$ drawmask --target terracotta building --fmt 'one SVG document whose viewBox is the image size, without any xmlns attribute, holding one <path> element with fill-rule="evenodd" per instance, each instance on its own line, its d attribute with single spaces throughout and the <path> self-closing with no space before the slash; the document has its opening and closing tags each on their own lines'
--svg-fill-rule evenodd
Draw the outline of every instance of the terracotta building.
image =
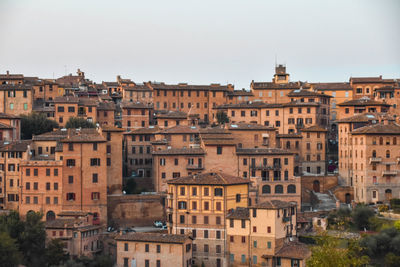
<svg viewBox="0 0 400 267">
<path fill-rule="evenodd" d="M 56 215 L 60 218 L 52 220 L 46 220 L 45 226 L 47 241 L 48 242 L 53 239 L 60 239 L 64 245 L 64 251 L 73 257 L 80 257 L 82 256 L 91 257 L 102 252 L 103 246 L 101 238 L 101 234 L 102 228 L 98 225 L 93 225 L 93 216 L 84 212 L 61 212 Z"/>
<path fill-rule="evenodd" d="M 62 140 L 63 170 L 63 196 L 65 200 L 63 203 L 63 210 L 76 211 L 82 211 L 94 213 L 94 220 L 98 223 L 107 224 L 107 169 L 112 162 L 107 161 L 107 140 L 94 129 L 69 129 L 67 137 Z"/>
<path fill-rule="evenodd" d="M 164 128 L 182 125 L 189 125 L 194 126 L 198 124 L 198 121 L 196 116 L 192 117 L 194 116 L 189 117 L 187 113 L 179 111 L 171 110 L 159 110 L 155 112 L 154 121 L 155 119 L 156 123 L 160 128 Z"/>
<path fill-rule="evenodd" d="M 8 71 L 6 71 L 6 74 L 0 74 L 0 84 L 23 84 L 24 82 L 24 75 L 22 74 L 10 74 L 10 72 Z"/>
<path fill-rule="evenodd" d="M 246 208 L 237 208 L 231 211 L 227 216 L 226 222 L 227 228 L 227 243 L 229 254 L 229 266 L 286 266 L 290 267 L 295 266 L 305 266 L 306 259 L 310 257 L 311 253 L 307 246 L 294 240 L 296 236 L 296 220 L 297 208 L 296 204 L 277 200 L 266 201 Z"/>
<path fill-rule="evenodd" d="M 101 126 L 105 125 L 108 126 L 114 126 L 115 124 L 116 104 L 115 106 L 114 102 L 109 101 L 105 101 L 103 102 L 99 102 L 97 106 L 97 111 L 96 122 Z"/>
<path fill-rule="evenodd" d="M 3 209 L 9 209 L 18 210 L 18 205 L 20 197 L 20 184 L 21 186 L 20 167 L 21 161 L 26 160 L 28 156 L 30 150 L 30 146 L 31 140 L 25 141 L 2 142 L 0 145 L 0 207 Z"/>
<path fill-rule="evenodd" d="M 134 84 L 134 86 L 122 86 L 123 100 L 123 101 L 134 102 L 139 102 L 149 104 L 153 103 L 153 92 L 151 88 L 145 84 Z"/>
<path fill-rule="evenodd" d="M 0 141 L 10 141 L 19 140 L 20 138 L 20 130 L 21 126 L 20 124 L 21 120 L 20 117 L 14 115 L 2 113 L 0 113 Z"/>
<path fill-rule="evenodd" d="M 400 125 L 386 119 L 383 119 L 381 122 L 351 130 L 350 139 L 350 144 L 352 153 L 350 155 L 354 192 L 354 197 L 356 202 L 371 203 L 384 202 L 389 204 L 390 198 L 400 198 L 400 171 L 399 165 L 400 159 L 400 155 L 398 151 L 400 147 Z"/>
<path fill-rule="evenodd" d="M 128 102 L 124 101 L 121 103 L 122 115 L 122 127 L 125 131 L 129 131 L 140 128 L 149 127 L 152 116 L 152 109 L 153 109 L 152 105 L 148 105 L 140 102 Z"/>
<path fill-rule="evenodd" d="M 389 111 L 390 105 L 386 103 L 383 101 L 379 101 L 373 100 L 367 97 L 363 98 L 361 98 L 354 100 L 347 101 L 340 104 L 338 104 L 339 108 L 338 110 L 337 119 L 339 120 L 356 115 L 362 113 L 376 113 L 374 112 L 382 113 L 380 112 L 385 113 Z"/>
<path fill-rule="evenodd" d="M 174 234 L 190 234 L 193 238 L 193 263 L 200 266 L 203 261 L 206 266 L 215 266 L 219 267 L 227 265 L 225 254 L 227 250 L 225 237 L 227 228 L 226 219 L 229 210 L 239 207 L 247 207 L 248 203 L 248 180 L 222 173 L 205 173 L 178 178 L 168 181 L 167 214 L 168 212 L 168 232 Z"/>
<path fill-rule="evenodd" d="M 38 79 L 34 81 L 33 81 L 32 85 L 33 95 L 33 100 L 35 101 L 40 100 L 44 101 L 53 100 L 57 97 L 60 97 L 64 95 L 64 91 L 61 87 L 60 89 L 58 85 L 54 80 L 46 79 Z"/>
<path fill-rule="evenodd" d="M 230 133 L 231 131 L 233 138 L 238 142 L 238 148 L 252 148 L 273 147 L 271 148 L 277 147 L 276 140 L 276 129 L 270 126 L 266 126 L 258 124 L 240 123 L 233 123 L 226 126 Z"/>
<path fill-rule="evenodd" d="M 107 126 L 105 125 L 99 129 L 100 132 L 107 141 L 106 146 L 107 184 L 107 193 L 110 194 L 122 193 L 123 162 L 123 130 L 114 126 Z"/>
<path fill-rule="evenodd" d="M 17 83 L 19 84 L 0 84 L 0 103 L 3 103 L 0 107 L 0 112 L 15 115 L 29 114 L 32 110 L 32 104 L 33 100 L 32 95 L 32 85 Z"/>
<path fill-rule="evenodd" d="M 375 90 L 381 87 L 393 85 L 395 85 L 395 80 L 391 79 L 383 79 L 382 76 L 378 76 L 380 77 L 351 77 L 349 81 L 351 86 L 353 89 L 353 99 L 357 99 L 361 98 L 366 97 L 373 99 L 374 94 Z"/>
<path fill-rule="evenodd" d="M 207 85 L 189 85 L 186 83 L 182 83 L 175 85 L 170 85 L 163 83 L 149 83 L 148 86 L 153 90 L 154 108 L 156 110 L 164 109 L 165 110 L 176 110 L 192 114 L 198 114 L 200 121 L 207 122 L 214 120 L 215 114 L 213 107 L 221 105 L 227 102 L 228 93 L 234 90 L 234 86 L 230 84 L 226 85 L 215 84 Z"/>
<path fill-rule="evenodd" d="M 302 163 L 302 170 L 303 174 L 314 174 L 323 175 L 327 172 L 326 168 L 327 160 L 326 162 L 327 146 L 327 130 L 319 126 L 312 126 L 307 128 L 302 129 L 301 133 L 302 137 L 300 159 Z"/>
<path fill-rule="evenodd" d="M 124 132 L 123 149 L 123 155 L 124 161 L 123 172 L 125 177 L 133 176 L 150 178 L 153 177 L 153 159 L 152 157 L 153 147 L 151 142 L 155 140 L 155 135 L 159 130 L 158 126 L 150 126 L 146 128 L 141 128 L 128 132 Z"/>
<path fill-rule="evenodd" d="M 389 114 L 394 114 L 398 116 L 400 115 L 400 108 L 399 110 L 400 104 L 400 85 L 398 81 L 395 86 L 389 86 L 391 85 L 380 87 L 381 88 L 376 88 L 374 92 L 374 96 L 376 101 L 386 101 L 384 102 L 390 105 L 391 105 L 389 109 Z"/>
<path fill-rule="evenodd" d="M 159 267 L 164 266 L 188 267 L 192 266 L 192 238 L 187 235 L 164 234 L 160 233 L 129 233 L 120 235 L 115 238 L 117 242 L 117 267 L 124 267 L 139 266 L 148 267 L 155 266 Z"/>
</svg>

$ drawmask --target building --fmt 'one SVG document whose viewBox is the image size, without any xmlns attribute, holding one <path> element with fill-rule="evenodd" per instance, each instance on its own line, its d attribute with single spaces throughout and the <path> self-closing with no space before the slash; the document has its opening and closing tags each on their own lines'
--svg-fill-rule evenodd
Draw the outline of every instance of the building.
<svg viewBox="0 0 400 267">
<path fill-rule="evenodd" d="M 363 98 L 361 98 L 354 100 L 347 101 L 340 104 L 338 104 L 339 108 L 338 110 L 337 119 L 339 120 L 356 115 L 362 113 L 376 113 L 374 112 L 382 113 L 386 113 L 389 111 L 390 105 L 386 103 L 383 101 L 379 101 L 373 100 L 367 97 Z"/>
<path fill-rule="evenodd" d="M 238 144 L 238 148 L 266 148 L 270 147 L 274 148 L 277 147 L 276 140 L 276 129 L 270 126 L 266 126 L 258 124 L 240 123 L 232 123 L 228 125 L 227 124 L 227 128 L 237 142 Z"/>
<path fill-rule="evenodd" d="M 400 155 L 397 149 L 400 148 L 400 125 L 386 119 L 384 119 L 379 122 L 352 130 L 350 134 L 350 162 L 350 168 L 352 171 L 352 175 L 354 190 L 354 197 L 356 202 L 371 203 L 389 203 L 390 199 L 400 197 L 400 169 L 399 165 L 400 161 Z"/>
<path fill-rule="evenodd" d="M 102 101 L 104 102 L 99 102 L 97 106 L 97 117 L 96 122 L 101 126 L 105 125 L 108 126 L 114 126 L 115 124 L 116 106 L 114 102 L 108 101 Z"/>
<path fill-rule="evenodd" d="M 391 86 L 395 85 L 395 80 L 391 79 L 383 79 L 381 75 L 377 77 L 352 77 L 349 79 L 350 85 L 353 89 L 353 99 L 357 99 L 361 98 L 366 97 L 373 99 L 374 93 L 376 89 L 386 86 Z"/>
<path fill-rule="evenodd" d="M 19 83 L 15 84 L 0 84 L 0 103 L 3 103 L 0 107 L 0 112 L 9 114 L 14 115 L 18 115 L 29 114 L 32 110 L 33 99 L 32 96 L 32 85 L 26 84 L 22 84 Z"/>
<path fill-rule="evenodd" d="M 153 109 L 152 105 L 145 104 L 140 102 L 128 102 L 124 101 L 121 103 L 122 115 L 122 128 L 126 131 L 130 131 L 136 129 L 145 127 L 149 127 L 152 116 L 152 109 Z"/>
<path fill-rule="evenodd" d="M 154 118 L 156 122 L 156 123 L 160 128 L 164 128 L 182 125 L 189 125 L 196 126 L 198 122 L 194 117 L 194 121 L 191 121 L 187 113 L 179 111 L 171 110 L 157 110 L 159 111 L 155 111 L 155 115 Z"/>
<path fill-rule="evenodd" d="M 327 152 L 327 130 L 319 126 L 313 126 L 306 128 L 302 129 L 301 133 L 302 137 L 300 159 L 302 163 L 302 173 L 308 175 L 313 174 L 322 175 L 326 174 L 327 168 L 326 170 L 327 162 L 326 158 Z"/>
<path fill-rule="evenodd" d="M 20 139 L 20 135 L 21 121 L 20 117 L 14 115 L 2 113 L 0 113 L 0 141 L 15 141 Z"/>
<path fill-rule="evenodd" d="M 61 140 L 62 145 L 63 175 L 63 193 L 65 201 L 63 201 L 63 211 L 79 211 L 90 212 L 94 214 L 94 220 L 98 223 L 107 225 L 107 184 L 108 180 L 107 175 L 107 169 L 112 162 L 107 161 L 107 140 L 102 135 L 98 133 L 96 129 L 68 129 L 66 138 Z"/>
<path fill-rule="evenodd" d="M 0 209 L 9 209 L 18 210 L 18 205 L 20 197 L 20 187 L 21 183 L 20 170 L 20 165 L 22 161 L 27 159 L 29 155 L 31 140 L 25 141 L 18 141 L 8 142 L 8 141 L 0 143 Z"/>
<path fill-rule="evenodd" d="M 57 214 L 58 218 L 46 221 L 45 226 L 47 241 L 48 242 L 53 239 L 60 239 L 64 245 L 64 251 L 73 257 L 80 257 L 84 256 L 91 257 L 102 252 L 103 246 L 101 239 L 101 226 L 97 225 L 93 225 L 93 216 L 84 212 L 61 212 Z"/>
<path fill-rule="evenodd" d="M 155 266 L 159 267 L 164 266 L 188 267 L 192 266 L 192 245 L 193 241 L 191 237 L 187 235 L 181 235 L 157 233 L 129 233 L 120 235 L 115 238 L 117 242 L 117 267 L 132 267 L 141 266 L 146 267 Z"/>
<path fill-rule="evenodd" d="M 276 200 L 271 200 L 244 208 L 238 208 L 231 210 L 226 219 L 227 231 L 227 243 L 229 254 L 229 266 L 305 266 L 305 261 L 311 254 L 307 246 L 296 241 L 294 241 L 297 235 L 296 228 L 296 223 L 297 205 L 293 203 Z M 304 253 L 295 253 L 299 251 Z"/>
<path fill-rule="evenodd" d="M 227 103 L 228 98 L 228 94 L 234 90 L 234 86 L 230 84 L 224 85 L 217 84 L 205 85 L 189 85 L 186 83 L 182 83 L 174 85 L 170 85 L 163 83 L 148 83 L 148 86 L 153 90 L 154 108 L 156 110 L 176 110 L 192 114 L 198 114 L 201 123 L 202 122 L 207 123 L 214 120 L 216 112 L 212 108 Z"/>
<path fill-rule="evenodd" d="M 249 181 L 242 178 L 221 173 L 213 173 L 209 172 L 200 174 L 177 178 L 168 181 L 167 214 L 168 212 L 168 232 L 171 234 L 190 234 L 193 238 L 193 263 L 200 266 L 203 262 L 207 266 L 215 266 L 219 267 L 227 265 L 225 254 L 227 250 L 225 237 L 227 228 L 226 223 L 226 217 L 229 210 L 248 206 L 248 189 Z"/>
<path fill-rule="evenodd" d="M 139 102 L 143 103 L 152 104 L 153 102 L 153 92 L 151 88 L 146 84 L 135 84 L 134 82 L 133 86 L 123 86 L 122 85 L 123 101 L 134 102 Z"/>
</svg>

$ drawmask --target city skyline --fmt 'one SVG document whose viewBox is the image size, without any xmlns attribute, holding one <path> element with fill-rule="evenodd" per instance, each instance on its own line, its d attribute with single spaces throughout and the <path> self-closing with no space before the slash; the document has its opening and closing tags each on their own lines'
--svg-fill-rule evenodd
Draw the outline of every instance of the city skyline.
<svg viewBox="0 0 400 267">
<path fill-rule="evenodd" d="M 400 78 L 400 53 L 396 46 L 400 39 L 398 28 L 400 20 L 395 14 L 400 8 L 400 4 L 394 1 L 379 2 L 375 1 L 341 1 L 322 5 L 314 1 L 297 2 L 289 1 L 278 3 L 254 1 L 246 4 L 235 2 L 202 3 L 173 1 L 167 5 L 161 2 L 139 3 L 123 2 L 119 5 L 112 5 L 104 1 L 79 3 L 75 1 L 61 2 L 57 6 L 48 1 L 33 2 L 29 1 L 3 1 L 0 5 L 0 34 L 7 37 L 0 43 L 0 71 L 50 78 L 55 78 L 75 72 L 78 67 L 85 72 L 87 77 L 95 82 L 114 81 L 117 75 L 139 82 L 154 81 L 172 84 L 186 82 L 190 84 L 233 83 L 236 89 L 248 89 L 251 81 L 271 81 L 275 64 L 286 64 L 292 81 L 327 82 L 347 82 L 351 76 L 382 76 L 386 78 Z M 284 12 L 271 12 L 271 10 L 284 10 Z"/>
</svg>

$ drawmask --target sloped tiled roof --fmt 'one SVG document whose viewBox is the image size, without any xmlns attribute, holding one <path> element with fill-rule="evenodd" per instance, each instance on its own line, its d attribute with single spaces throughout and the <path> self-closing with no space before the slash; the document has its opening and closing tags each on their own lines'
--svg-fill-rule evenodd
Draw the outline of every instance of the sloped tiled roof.
<svg viewBox="0 0 400 267">
<path fill-rule="evenodd" d="M 349 85 L 351 84 L 346 82 L 344 83 L 314 83 L 313 85 L 314 89 L 319 90 L 335 90 L 333 91 L 340 90 L 352 90 L 352 87 Z"/>
<path fill-rule="evenodd" d="M 230 124 L 228 127 L 229 130 L 234 130 L 232 131 L 239 130 L 260 130 L 273 131 L 277 129 L 271 126 L 267 126 L 258 124 L 242 123 L 236 123 L 234 124 Z"/>
<path fill-rule="evenodd" d="M 203 149 L 199 148 L 170 148 L 172 149 L 157 150 L 152 153 L 154 155 L 204 155 L 205 153 L 205 151 Z"/>
<path fill-rule="evenodd" d="M 0 142 L 0 151 L 3 152 L 7 152 L 11 151 L 16 152 L 23 152 L 27 151 L 28 146 L 31 144 L 31 140 L 23 140 L 21 141 L 12 141 L 8 142 L 6 141 Z"/>
<path fill-rule="evenodd" d="M 230 175 L 220 172 L 210 172 L 206 173 L 198 174 L 184 177 L 176 178 L 167 181 L 168 184 L 187 184 L 208 185 L 229 185 L 244 184 L 248 184 L 249 180 L 244 179 L 240 177 Z"/>
<path fill-rule="evenodd" d="M 166 118 L 173 119 L 186 119 L 187 117 L 187 113 L 181 111 L 169 110 L 158 110 L 156 111 L 155 112 L 155 117 L 159 119 L 163 118 L 168 119 Z"/>
<path fill-rule="evenodd" d="M 120 241 L 127 241 L 144 242 L 165 243 L 169 243 L 182 244 L 186 242 L 191 238 L 187 235 L 166 234 L 158 233 L 127 233 L 125 234 L 116 236 L 115 240 Z"/>
<path fill-rule="evenodd" d="M 297 97 L 308 96 L 313 97 L 311 96 L 320 97 L 326 97 L 331 98 L 331 96 L 323 94 L 323 93 L 316 92 L 308 90 L 301 89 L 299 90 L 294 90 L 287 94 L 289 95 L 286 96 L 293 97 Z"/>
<path fill-rule="evenodd" d="M 305 244 L 295 241 L 291 241 L 293 242 L 284 243 L 284 245 L 276 252 L 276 256 L 279 257 L 293 259 L 306 259 L 310 257 L 311 256 L 311 252 L 309 248 Z"/>
<path fill-rule="evenodd" d="M 304 128 L 300 131 L 305 132 L 327 132 L 327 129 L 324 128 L 318 125 L 314 125 L 306 128 Z"/>
<path fill-rule="evenodd" d="M 251 208 L 266 209 L 279 209 L 293 207 L 297 205 L 297 204 L 293 202 L 289 202 L 278 200 L 269 200 L 271 201 L 267 201 L 260 203 L 259 203 L 253 206 L 251 206 Z"/>
<path fill-rule="evenodd" d="M 384 102 L 383 102 L 372 100 L 368 98 L 359 98 L 361 99 L 351 100 L 338 104 L 338 106 L 390 106 L 390 105 Z"/>
<path fill-rule="evenodd" d="M 381 122 L 382 123 L 378 123 L 362 127 L 356 129 L 351 132 L 353 135 L 356 134 L 371 134 L 390 135 L 400 135 L 400 125 L 397 125 L 399 124 L 392 122 L 387 123 L 389 124 L 385 124 Z"/>
<path fill-rule="evenodd" d="M 249 219 L 249 210 L 248 208 L 238 207 L 235 209 L 231 210 L 227 216 L 228 219 Z"/>
<path fill-rule="evenodd" d="M 239 148 L 236 150 L 236 154 L 241 155 L 257 155 L 255 154 L 262 155 L 292 155 L 293 153 L 287 150 L 285 150 L 277 148 Z"/>
</svg>

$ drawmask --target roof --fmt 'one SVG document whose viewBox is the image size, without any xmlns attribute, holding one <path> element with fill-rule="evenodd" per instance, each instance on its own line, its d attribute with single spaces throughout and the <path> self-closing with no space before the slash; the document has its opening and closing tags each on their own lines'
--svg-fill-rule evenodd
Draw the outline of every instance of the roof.
<svg viewBox="0 0 400 267">
<path fill-rule="evenodd" d="M 289 202 L 278 200 L 269 200 L 271 201 L 266 201 L 255 205 L 250 207 L 250 208 L 265 209 L 278 209 L 294 207 L 297 205 L 295 202 Z"/>
<path fill-rule="evenodd" d="M 378 123 L 361 127 L 356 129 L 351 132 L 353 135 L 364 134 L 369 134 L 376 135 L 374 134 L 383 135 L 400 135 L 400 125 L 396 123 L 392 122 L 388 122 L 387 124 L 380 122 L 382 123 Z"/>
<path fill-rule="evenodd" d="M 187 117 L 187 113 L 181 111 L 169 110 L 158 110 L 156 111 L 155 112 L 155 118 L 159 119 L 163 118 L 178 119 L 186 119 Z"/>
<path fill-rule="evenodd" d="M 287 150 L 285 150 L 277 148 L 239 148 L 236 150 L 236 154 L 239 155 L 252 155 L 256 154 L 263 155 L 292 155 L 293 153 Z"/>
<path fill-rule="evenodd" d="M 57 97 L 54 99 L 54 103 L 79 103 L 79 97 L 73 96 L 63 96 L 61 97 Z"/>
<path fill-rule="evenodd" d="M 318 125 L 314 125 L 306 128 L 304 128 L 300 131 L 305 132 L 327 132 L 327 129 L 324 128 Z"/>
<path fill-rule="evenodd" d="M 303 102 L 296 100 L 298 101 L 293 101 L 286 103 L 283 104 L 284 107 L 291 107 L 306 106 L 304 107 L 313 106 L 320 106 L 320 103 L 318 102 Z"/>
<path fill-rule="evenodd" d="M 18 152 L 23 152 L 27 151 L 28 147 L 31 143 L 31 140 L 23 140 L 21 141 L 9 141 L 11 142 L 6 141 L 0 142 L 0 151 L 3 152 L 11 152 L 9 151 Z"/>
<path fill-rule="evenodd" d="M 311 252 L 308 247 L 304 244 L 296 241 L 291 241 L 293 242 L 284 243 L 284 245 L 276 252 L 275 256 L 278 257 L 294 259 L 306 259 L 310 257 L 311 256 Z"/>
<path fill-rule="evenodd" d="M 379 83 L 383 82 L 382 77 L 383 76 L 378 76 L 380 77 L 352 77 L 350 78 L 350 82 L 355 83 Z"/>
<path fill-rule="evenodd" d="M 220 172 L 209 172 L 207 173 L 197 174 L 184 177 L 176 178 L 167 181 L 168 184 L 181 184 L 212 185 L 232 185 L 245 184 L 249 184 L 250 181 L 248 179 L 244 179 L 240 177 L 230 175 Z"/>
<path fill-rule="evenodd" d="M 341 119 L 336 121 L 337 123 L 341 123 L 360 122 L 367 122 L 375 120 L 379 120 L 380 118 L 385 117 L 389 119 L 393 119 L 390 114 L 384 113 L 361 113 L 363 114 L 358 114 L 353 116 Z"/>
<path fill-rule="evenodd" d="M 107 125 L 102 125 L 101 127 L 102 131 L 107 132 L 123 132 L 124 130 L 124 129 L 116 127 L 117 126 Z"/>
<path fill-rule="evenodd" d="M 58 129 L 51 132 L 44 133 L 39 135 L 33 135 L 32 138 L 33 141 L 56 141 L 60 140 L 64 138 L 68 135 L 67 129 Z"/>
<path fill-rule="evenodd" d="M 144 103 L 140 102 L 134 102 L 126 101 L 122 101 L 121 104 L 121 108 L 138 109 L 151 109 L 152 107 L 152 105 L 148 105 Z"/>
<path fill-rule="evenodd" d="M 20 117 L 12 114 L 2 113 L 0 113 L 0 119 L 20 119 Z"/>
<path fill-rule="evenodd" d="M 299 97 L 308 96 L 313 97 L 311 96 L 320 97 L 326 97 L 330 98 L 333 96 L 326 95 L 323 93 L 316 92 L 308 90 L 302 89 L 297 89 L 292 91 L 286 96 L 293 97 Z"/>
<path fill-rule="evenodd" d="M 344 82 L 346 83 L 315 83 L 313 84 L 313 88 L 317 90 L 322 90 L 322 91 L 326 90 L 330 90 L 334 91 L 339 90 L 352 90 L 352 88 L 348 82 Z"/>
<path fill-rule="evenodd" d="M 65 142 L 72 143 L 70 142 L 77 143 L 83 143 L 90 142 L 88 143 L 99 142 L 106 142 L 106 140 L 102 135 L 98 133 L 96 129 L 90 128 L 86 128 L 82 129 L 67 129 L 67 134 L 64 139 L 61 140 L 61 142 Z"/>
<path fill-rule="evenodd" d="M 282 104 L 278 104 L 266 103 L 259 101 L 247 101 L 249 102 L 245 102 L 236 104 L 224 104 L 216 107 L 213 109 L 233 109 L 260 108 L 279 108 L 283 106 Z"/>
<path fill-rule="evenodd" d="M 254 96 L 254 95 L 251 91 L 247 91 L 243 89 L 241 90 L 236 90 L 228 92 L 228 96 Z"/>
<path fill-rule="evenodd" d="M 152 89 L 147 86 L 148 85 L 142 84 L 135 84 L 135 86 L 122 86 L 123 90 L 128 91 L 151 91 Z"/>
<path fill-rule="evenodd" d="M 89 212 L 81 211 L 62 211 L 56 215 L 61 216 L 85 216 L 89 214 Z"/>
<path fill-rule="evenodd" d="M 32 89 L 32 85 L 28 84 L 0 84 L 0 90 L 30 90 Z"/>
<path fill-rule="evenodd" d="M 0 123 L 0 129 L 13 129 L 15 128 L 11 126 L 3 123 Z"/>
<path fill-rule="evenodd" d="M 205 151 L 201 148 L 170 148 L 172 149 L 157 150 L 152 153 L 154 155 L 204 155 L 205 153 Z"/>
<path fill-rule="evenodd" d="M 271 89 L 289 89 L 287 90 L 294 89 L 299 89 L 302 85 L 302 83 L 300 82 L 279 83 L 270 82 L 252 82 L 252 87 L 254 90 Z"/>
<path fill-rule="evenodd" d="M 132 130 L 129 132 L 125 132 L 124 135 L 139 134 L 153 134 L 159 131 L 159 126 L 155 125 L 156 126 L 152 126 L 140 128 Z"/>
<path fill-rule="evenodd" d="M 384 102 L 383 102 L 372 100 L 367 97 L 368 98 L 362 98 L 354 100 L 351 100 L 338 104 L 338 106 L 387 106 L 389 107 L 390 105 Z"/>
<path fill-rule="evenodd" d="M 234 146 L 236 145 L 236 141 L 233 139 L 229 139 L 222 138 L 218 139 L 203 139 L 204 144 L 208 146 L 217 146 L 221 145 L 230 146 Z"/>
<path fill-rule="evenodd" d="M 127 241 L 144 242 L 165 243 L 183 244 L 184 243 L 191 239 L 191 237 L 187 235 L 166 234 L 160 233 L 137 233 L 131 232 L 125 234 L 116 236 L 114 240 L 121 241 Z"/>
<path fill-rule="evenodd" d="M 226 218 L 231 219 L 249 219 L 249 210 L 248 208 L 238 207 L 237 208 L 230 211 Z"/>
<path fill-rule="evenodd" d="M 229 130 L 261 130 L 274 131 L 277 129 L 271 126 L 267 126 L 258 124 L 242 123 L 236 123 L 234 124 L 230 124 L 228 127 Z"/>
<path fill-rule="evenodd" d="M 231 87 L 233 90 L 233 86 L 229 85 L 212 84 L 208 85 L 189 85 L 186 83 L 181 83 L 173 85 L 171 85 L 163 83 L 149 83 L 150 86 L 155 90 L 181 90 L 179 89 L 188 90 L 200 90 L 221 91 L 230 91 Z"/>
<path fill-rule="evenodd" d="M 73 219 L 69 219 L 62 218 L 48 221 L 45 222 L 45 228 L 54 228 L 58 229 L 65 228 L 73 228 L 75 220 Z"/>
<path fill-rule="evenodd" d="M 193 126 L 179 125 L 177 125 L 172 127 L 166 128 L 164 129 L 159 132 L 161 134 L 192 134 L 199 133 L 199 127 Z"/>
<path fill-rule="evenodd" d="M 293 133 L 288 134 L 290 133 L 286 134 L 277 134 L 277 138 L 302 138 L 302 135 L 301 134 Z"/>
</svg>

